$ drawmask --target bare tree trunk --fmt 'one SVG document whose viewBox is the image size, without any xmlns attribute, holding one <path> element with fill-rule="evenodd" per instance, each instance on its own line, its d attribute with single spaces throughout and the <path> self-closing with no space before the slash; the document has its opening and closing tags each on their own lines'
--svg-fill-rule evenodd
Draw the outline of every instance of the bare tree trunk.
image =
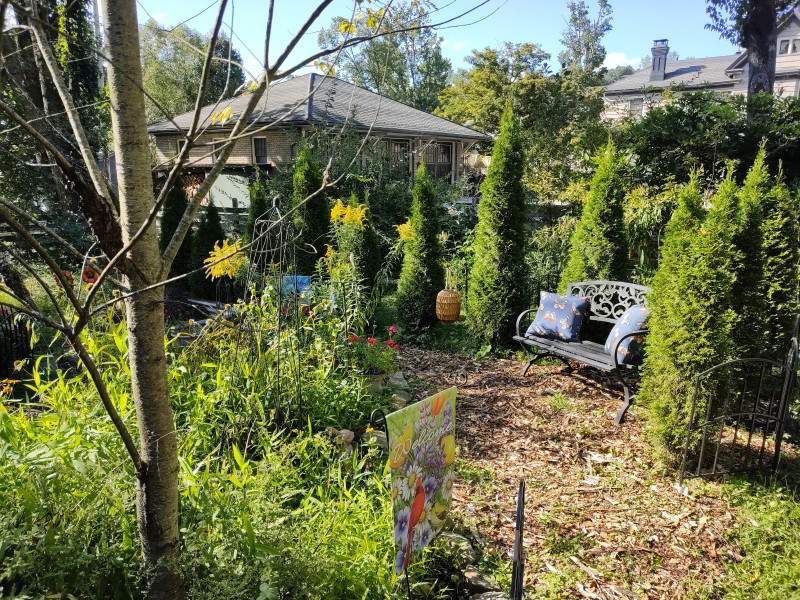
<svg viewBox="0 0 800 600">
<path fill-rule="evenodd" d="M 743 31 L 744 44 L 748 51 L 748 95 L 765 92 L 773 93 L 776 64 L 777 20 L 775 0 L 753 0 L 751 12 Z"/>
<path fill-rule="evenodd" d="M 163 286 L 131 296 L 127 301 L 127 313 L 129 344 L 129 361 L 132 374 L 132 388 L 140 434 L 140 450 L 143 466 L 138 478 L 136 499 L 139 534 L 145 560 L 155 570 L 148 589 L 148 598 L 174 599 L 183 597 L 183 583 L 177 563 L 179 555 L 178 506 L 178 465 L 176 435 L 168 390 L 164 341 L 164 297 Z M 108 71 L 123 240 L 126 245 L 145 221 L 154 202 L 144 103 L 135 0 L 102 0 L 108 56 L 111 60 Z M 130 249 L 129 258 L 139 271 L 128 275 L 128 285 L 133 291 L 157 282 L 161 259 L 156 228 L 152 225 Z"/>
</svg>

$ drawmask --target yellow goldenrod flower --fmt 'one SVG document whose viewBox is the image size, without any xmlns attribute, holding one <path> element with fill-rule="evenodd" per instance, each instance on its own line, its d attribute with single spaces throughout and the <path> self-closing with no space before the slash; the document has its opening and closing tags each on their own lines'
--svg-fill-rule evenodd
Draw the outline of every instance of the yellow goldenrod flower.
<svg viewBox="0 0 800 600">
<path fill-rule="evenodd" d="M 229 244 L 228 240 L 224 240 L 222 246 L 216 243 L 213 250 L 209 253 L 209 257 L 204 260 L 204 263 L 214 263 L 219 260 L 227 257 L 227 260 L 212 265 L 206 268 L 206 277 L 215 280 L 224 276 L 234 277 L 239 269 L 247 260 L 240 252 L 241 243 L 238 239 L 234 244 Z"/>
<path fill-rule="evenodd" d="M 408 222 L 398 225 L 392 226 L 397 230 L 400 240 L 407 240 L 412 239 L 414 235 L 411 226 L 410 221 L 406 221 Z"/>
<path fill-rule="evenodd" d="M 367 208 L 365 205 L 353 206 L 347 206 L 340 200 L 338 200 L 331 211 L 331 220 L 335 222 L 357 224 L 362 230 L 366 225 L 367 218 L 366 215 Z"/>
</svg>

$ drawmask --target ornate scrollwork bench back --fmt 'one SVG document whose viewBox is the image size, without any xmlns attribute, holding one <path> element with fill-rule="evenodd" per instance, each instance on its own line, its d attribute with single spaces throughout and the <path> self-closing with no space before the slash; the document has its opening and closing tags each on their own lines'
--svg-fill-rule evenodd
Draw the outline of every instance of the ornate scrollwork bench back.
<svg viewBox="0 0 800 600">
<path fill-rule="evenodd" d="M 626 310 L 633 305 L 646 305 L 646 296 L 650 291 L 649 287 L 626 282 L 600 280 L 599 281 L 576 282 L 568 284 L 567 295 L 586 297 L 590 299 L 590 308 L 589 319 L 614 324 Z"/>
</svg>

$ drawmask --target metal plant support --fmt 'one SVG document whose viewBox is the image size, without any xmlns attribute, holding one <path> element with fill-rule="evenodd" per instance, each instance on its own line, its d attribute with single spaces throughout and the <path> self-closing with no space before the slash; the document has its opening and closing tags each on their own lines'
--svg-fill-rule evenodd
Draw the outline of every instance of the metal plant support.
<svg viewBox="0 0 800 600">
<path fill-rule="evenodd" d="M 515 536 L 513 550 L 512 575 L 510 596 L 510 600 L 522 600 L 524 589 L 524 554 L 523 541 L 524 519 L 525 493 L 526 485 L 525 480 L 520 480 L 517 502 L 516 517 Z"/>
<path fill-rule="evenodd" d="M 781 445 L 789 415 L 789 406 L 793 394 L 798 364 L 798 341 L 794 336 L 784 364 L 765 359 L 748 358 L 729 361 L 713 367 L 696 376 L 679 483 L 682 487 L 685 479 L 718 475 L 752 472 L 778 469 Z"/>
<path fill-rule="evenodd" d="M 16 362 L 27 359 L 32 359 L 32 354 L 30 342 L 31 337 L 28 318 L 7 308 L 2 308 L 0 312 L 0 379 L 12 378 Z"/>
</svg>

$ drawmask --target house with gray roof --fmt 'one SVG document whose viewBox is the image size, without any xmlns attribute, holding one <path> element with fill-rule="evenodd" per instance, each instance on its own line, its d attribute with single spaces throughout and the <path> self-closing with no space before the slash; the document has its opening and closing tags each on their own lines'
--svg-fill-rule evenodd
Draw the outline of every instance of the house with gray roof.
<svg viewBox="0 0 800 600">
<path fill-rule="evenodd" d="M 338 131 L 343 127 L 360 134 L 370 133 L 370 148 L 383 148 L 393 168 L 411 177 L 421 162 L 434 176 L 454 181 L 464 173 L 464 156 L 474 144 L 490 138 L 483 133 L 417 109 L 337 78 L 315 74 L 308 74 L 278 82 L 270 86 L 250 120 L 250 133 L 236 141 L 225 171 L 211 190 L 211 199 L 221 209 L 242 209 L 249 205 L 248 178 L 257 167 L 267 173 L 281 165 L 291 164 L 298 142 L 313 131 L 326 130 Z M 201 178 L 215 163 L 214 143 L 224 141 L 249 101 L 249 94 L 245 93 L 236 97 L 201 109 L 200 123 L 206 128 L 197 145 L 191 149 L 187 165 L 189 180 Z M 156 169 L 168 170 L 184 143 L 177 129 L 188 131 L 194 112 L 187 112 L 174 118 L 150 124 L 148 130 L 154 140 Z M 212 110 L 215 116 L 228 110 L 230 116 L 226 120 L 212 119 Z"/>
<path fill-rule="evenodd" d="M 679 93 L 683 91 L 710 91 L 727 94 L 747 95 L 747 78 L 748 55 L 747 51 L 725 56 L 668 61 L 669 46 L 667 39 L 655 40 L 651 50 L 652 60 L 649 68 L 641 69 L 610 84 L 604 88 L 605 117 L 612 120 L 641 116 L 651 108 L 660 104 L 665 89 Z M 800 6 L 796 6 L 778 25 L 776 68 L 774 94 L 780 97 L 797 97 L 800 93 Z"/>
</svg>

